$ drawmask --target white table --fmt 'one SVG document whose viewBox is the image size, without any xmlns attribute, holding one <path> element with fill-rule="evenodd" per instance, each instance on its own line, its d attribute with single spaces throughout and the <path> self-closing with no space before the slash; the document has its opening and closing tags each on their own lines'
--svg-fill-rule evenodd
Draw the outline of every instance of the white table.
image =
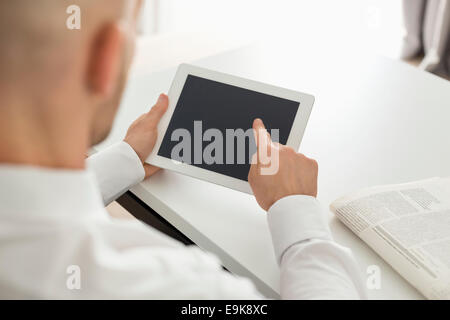
<svg viewBox="0 0 450 320">
<path fill-rule="evenodd" d="M 271 44 L 272 49 L 255 46 L 230 51 L 196 61 L 198 65 L 314 94 L 316 101 L 300 150 L 319 161 L 319 198 L 327 211 L 329 203 L 336 198 L 351 191 L 371 185 L 397 183 L 429 177 L 450 175 L 450 83 L 400 62 L 378 57 L 345 58 L 333 53 L 332 58 L 313 50 L 306 53 L 302 47 L 282 51 L 279 45 Z M 133 193 L 199 246 L 218 255 L 227 269 L 234 273 L 249 277 L 267 297 L 276 297 L 279 290 L 279 271 L 275 261 L 265 214 L 258 206 L 252 196 L 168 171 L 163 171 L 131 189 Z M 138 74 L 132 75 L 111 135 L 97 150 L 122 139 L 129 124 L 152 105 L 159 93 L 168 91 L 175 69 L 147 74 L 141 69 Z M 336 241 L 352 249 L 365 275 L 368 265 L 378 265 L 381 270 L 382 289 L 368 292 L 371 299 L 419 299 L 423 297 L 367 246 L 330 214 L 331 229 Z M 151 58 L 152 52 L 141 51 L 138 56 Z"/>
</svg>

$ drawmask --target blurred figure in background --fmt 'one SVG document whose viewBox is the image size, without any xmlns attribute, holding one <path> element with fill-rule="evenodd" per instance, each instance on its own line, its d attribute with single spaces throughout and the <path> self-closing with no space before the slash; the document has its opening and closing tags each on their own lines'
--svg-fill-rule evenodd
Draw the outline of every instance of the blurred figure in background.
<svg viewBox="0 0 450 320">
<path fill-rule="evenodd" d="M 424 70 L 432 72 L 450 79 L 450 1 L 446 0 L 404 0 L 403 5 L 404 19 L 406 31 L 406 35 L 404 40 L 402 54 L 402 59 L 410 59 L 425 55 L 419 67 Z"/>
</svg>

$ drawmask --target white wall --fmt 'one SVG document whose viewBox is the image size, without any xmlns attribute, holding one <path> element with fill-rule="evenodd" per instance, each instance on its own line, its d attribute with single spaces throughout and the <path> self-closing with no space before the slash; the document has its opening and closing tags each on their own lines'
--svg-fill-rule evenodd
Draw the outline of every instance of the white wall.
<svg viewBox="0 0 450 320">
<path fill-rule="evenodd" d="M 392 55 L 398 50 L 403 29 L 402 28 L 401 0 L 147 0 L 145 15 L 146 32 L 167 33 L 183 31 L 209 30 L 216 30 L 232 33 L 239 37 L 268 38 L 272 36 L 285 37 L 294 41 L 298 39 L 308 39 L 312 41 L 340 41 L 348 46 L 363 46 L 373 50 Z"/>
</svg>

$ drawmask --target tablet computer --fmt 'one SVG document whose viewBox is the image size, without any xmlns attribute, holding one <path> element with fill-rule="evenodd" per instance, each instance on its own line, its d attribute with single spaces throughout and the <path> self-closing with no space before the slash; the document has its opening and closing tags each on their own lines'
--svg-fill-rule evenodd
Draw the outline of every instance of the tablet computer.
<svg viewBox="0 0 450 320">
<path fill-rule="evenodd" d="M 150 164 L 251 194 L 252 192 L 247 180 L 252 156 L 256 150 L 252 126 L 254 119 L 259 118 L 263 121 L 273 140 L 298 150 L 315 98 L 310 95 L 190 65 L 182 64 L 178 69 L 168 94 L 169 98 L 169 106 L 158 126 L 158 136 L 154 149 L 146 161 Z"/>
</svg>

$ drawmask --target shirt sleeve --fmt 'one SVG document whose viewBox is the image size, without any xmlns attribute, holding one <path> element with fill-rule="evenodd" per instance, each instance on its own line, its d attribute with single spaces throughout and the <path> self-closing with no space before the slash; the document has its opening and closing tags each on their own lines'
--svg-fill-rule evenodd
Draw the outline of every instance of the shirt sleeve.
<svg viewBox="0 0 450 320">
<path fill-rule="evenodd" d="M 107 205 L 119 197 L 131 187 L 144 179 L 145 173 L 143 166 L 137 154 L 128 143 L 121 141 L 91 156 L 87 160 L 88 168 L 94 172 L 99 185 L 104 204 Z"/>
<path fill-rule="evenodd" d="M 281 270 L 280 287 L 282 299 L 367 299 L 367 293 L 357 264 L 350 250 L 333 241 L 322 209 L 318 201 L 314 197 L 297 195 L 283 198 L 278 201 L 268 210 L 268 221 L 275 252 Z"/>
</svg>

